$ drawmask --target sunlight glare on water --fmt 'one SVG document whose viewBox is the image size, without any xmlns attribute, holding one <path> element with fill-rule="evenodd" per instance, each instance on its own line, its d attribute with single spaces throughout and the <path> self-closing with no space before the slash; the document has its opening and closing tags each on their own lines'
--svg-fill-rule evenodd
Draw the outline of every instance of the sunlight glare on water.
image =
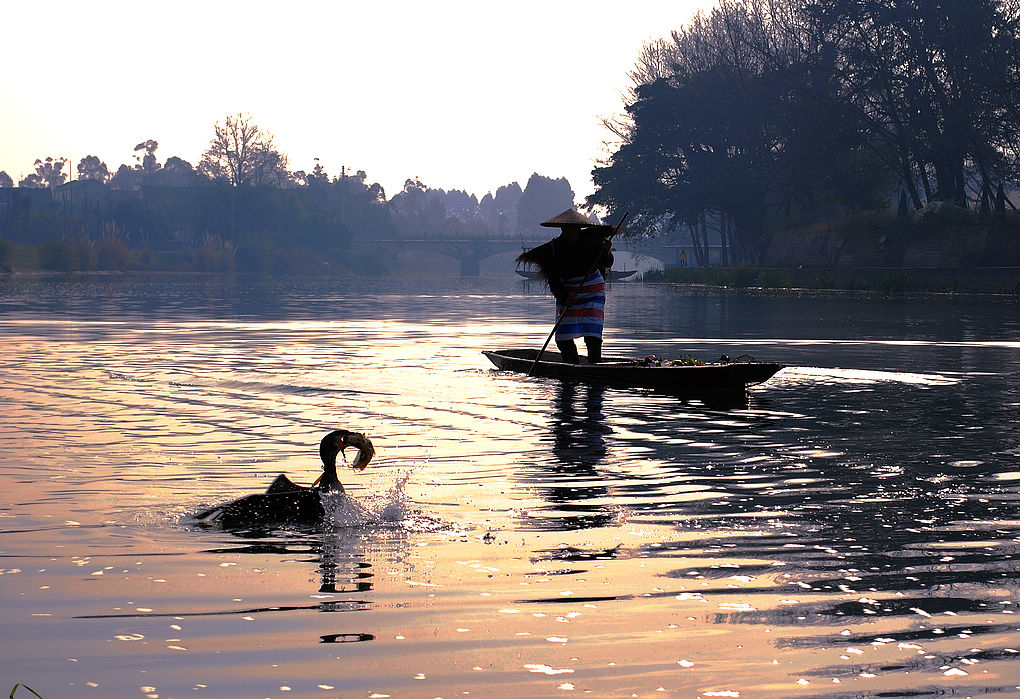
<svg viewBox="0 0 1020 699">
<path fill-rule="evenodd" d="M 561 696 L 796 697 L 1014 695 L 1020 692 L 1018 597 L 1020 344 L 1016 301 L 737 293 L 627 283 L 610 288 L 606 345 L 613 355 L 714 358 L 748 353 L 789 366 L 738 405 L 724 408 L 650 392 L 566 384 L 494 371 L 481 349 L 541 346 L 552 324 L 547 292 L 512 280 L 381 280 L 337 281 L 10 277 L 0 281 L 0 488 L 0 598 L 5 603 L 0 676 L 47 696 Z M 307 486 L 322 472 L 316 446 L 324 433 L 336 427 L 367 432 L 377 453 L 365 472 L 338 465 L 346 492 L 329 498 L 325 525 L 232 532 L 196 526 L 190 516 L 211 505 L 264 490 L 280 472 Z"/>
</svg>

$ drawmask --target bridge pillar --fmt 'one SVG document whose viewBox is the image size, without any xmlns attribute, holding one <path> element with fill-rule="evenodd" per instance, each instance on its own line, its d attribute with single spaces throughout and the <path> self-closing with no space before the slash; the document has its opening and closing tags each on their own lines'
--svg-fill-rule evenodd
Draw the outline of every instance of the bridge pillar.
<svg viewBox="0 0 1020 699">
<path fill-rule="evenodd" d="M 480 263 L 478 258 L 473 256 L 465 256 L 460 259 L 460 275 L 463 277 L 476 277 L 480 275 Z"/>
</svg>

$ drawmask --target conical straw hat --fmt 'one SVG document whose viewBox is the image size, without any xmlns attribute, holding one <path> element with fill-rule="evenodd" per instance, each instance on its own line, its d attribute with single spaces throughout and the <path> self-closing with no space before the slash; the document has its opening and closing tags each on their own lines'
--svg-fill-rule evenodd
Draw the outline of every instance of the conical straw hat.
<svg viewBox="0 0 1020 699">
<path fill-rule="evenodd" d="M 586 227 L 598 225 L 599 224 L 573 209 L 569 209 L 541 223 L 540 226 L 551 227 L 580 226 Z"/>
</svg>

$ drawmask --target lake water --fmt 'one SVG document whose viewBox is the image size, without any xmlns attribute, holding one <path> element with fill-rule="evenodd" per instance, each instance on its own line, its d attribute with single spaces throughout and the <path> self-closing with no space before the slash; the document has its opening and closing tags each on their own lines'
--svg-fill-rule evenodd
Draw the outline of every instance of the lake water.
<svg viewBox="0 0 1020 699">
<path fill-rule="evenodd" d="M 551 302 L 544 290 L 507 278 L 314 281 L 15 276 L 0 279 L 0 680 L 3 693 L 23 682 L 45 697 L 883 697 L 1020 695 L 1020 307 L 1015 299 L 745 293 L 621 283 L 609 291 L 607 353 L 708 359 L 746 353 L 789 366 L 750 394 L 747 405 L 725 411 L 641 390 L 597 389 L 495 372 L 480 353 L 484 348 L 541 346 L 552 324 Z M 263 490 L 279 472 L 307 485 L 318 475 L 317 441 L 335 427 L 369 432 L 378 454 L 363 474 L 340 468 L 350 498 L 322 531 L 227 532 L 195 527 L 188 516 L 205 506 Z"/>
</svg>

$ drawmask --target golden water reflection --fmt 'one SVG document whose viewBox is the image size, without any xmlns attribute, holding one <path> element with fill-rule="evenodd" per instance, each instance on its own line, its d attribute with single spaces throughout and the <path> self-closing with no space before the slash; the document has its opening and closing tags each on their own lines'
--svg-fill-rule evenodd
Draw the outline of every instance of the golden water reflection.
<svg viewBox="0 0 1020 699">
<path fill-rule="evenodd" d="M 116 322 L 90 316 L 88 305 L 130 304 L 132 288 L 78 302 L 69 316 L 47 309 L 0 319 L 0 406 L 0 488 L 0 592 L 5 614 L 0 673 L 45 695 L 159 696 L 564 696 L 806 696 L 1009 695 L 1017 690 L 1017 478 L 1015 342 L 987 335 L 994 322 L 965 318 L 974 340 L 881 336 L 904 310 L 894 303 L 849 342 L 843 327 L 820 327 L 816 337 L 753 331 L 780 316 L 793 319 L 810 300 L 712 299 L 641 286 L 612 291 L 608 342 L 628 352 L 727 351 L 744 345 L 791 366 L 730 411 L 644 392 L 574 386 L 494 372 L 479 353 L 481 347 L 533 345 L 548 299 L 512 287 L 497 293 L 454 290 L 409 298 L 372 289 L 295 295 L 272 289 L 279 310 L 264 312 L 226 296 L 202 306 L 190 292 Z M 368 430 L 379 453 L 368 470 L 341 476 L 353 498 L 381 516 L 353 529 L 230 533 L 191 527 L 186 516 L 204 506 L 263 489 L 279 472 L 308 484 L 320 470 L 315 447 L 325 428 Z M 720 332 L 678 334 L 696 316 Z M 381 515 L 399 503 L 399 519 Z"/>
</svg>

